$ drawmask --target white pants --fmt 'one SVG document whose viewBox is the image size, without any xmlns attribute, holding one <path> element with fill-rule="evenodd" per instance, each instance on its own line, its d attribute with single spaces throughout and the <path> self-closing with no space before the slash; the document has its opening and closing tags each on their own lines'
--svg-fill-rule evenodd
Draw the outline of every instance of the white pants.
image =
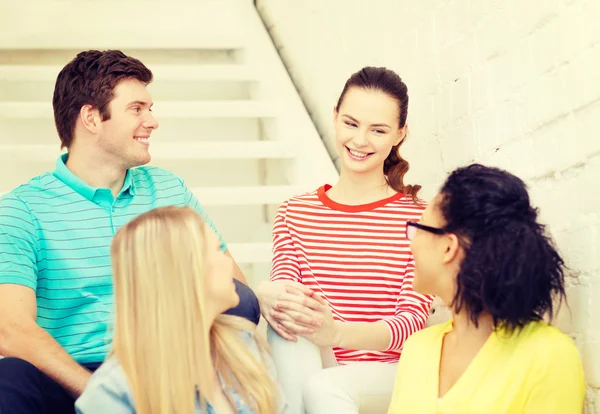
<svg viewBox="0 0 600 414">
<path fill-rule="evenodd" d="M 272 352 L 278 375 L 278 381 L 284 392 L 289 408 L 286 414 L 355 414 L 359 413 L 372 414 L 386 414 L 390 403 L 398 364 L 390 364 L 374 362 L 359 362 L 338 366 L 331 349 L 320 348 L 304 338 L 298 338 L 298 342 L 286 341 L 268 326 L 267 336 Z"/>
</svg>

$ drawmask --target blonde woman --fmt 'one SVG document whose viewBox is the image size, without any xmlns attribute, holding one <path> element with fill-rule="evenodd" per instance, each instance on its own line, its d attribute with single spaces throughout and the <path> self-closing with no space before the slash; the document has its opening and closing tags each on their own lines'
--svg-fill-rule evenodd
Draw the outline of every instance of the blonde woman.
<svg viewBox="0 0 600 414">
<path fill-rule="evenodd" d="M 117 232 L 111 247 L 116 307 L 113 345 L 111 355 L 92 377 L 85 391 L 76 403 L 77 412 L 84 414 L 104 413 L 179 414 L 206 413 L 255 413 L 266 414 L 283 412 L 283 405 L 278 388 L 265 364 L 270 359 L 264 348 L 254 336 L 255 326 L 245 319 L 220 313 L 238 304 L 238 299 L 233 280 L 233 260 L 221 251 L 219 238 L 194 210 L 186 207 L 166 207 L 153 210 L 136 218 Z"/>
</svg>

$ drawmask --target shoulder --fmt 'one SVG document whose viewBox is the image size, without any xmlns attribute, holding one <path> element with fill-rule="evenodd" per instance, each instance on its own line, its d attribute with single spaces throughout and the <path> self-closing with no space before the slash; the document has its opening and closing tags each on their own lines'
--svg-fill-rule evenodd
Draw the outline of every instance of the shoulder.
<svg viewBox="0 0 600 414">
<path fill-rule="evenodd" d="M 16 188 L 0 197 L 0 222 L 4 224 L 9 224 L 17 220 L 21 225 L 24 223 L 33 223 L 32 207 L 36 202 L 40 205 L 41 200 L 53 197 L 58 196 L 65 191 L 61 191 L 65 185 L 49 173 L 35 177 L 27 183 Z"/>
<path fill-rule="evenodd" d="M 580 355 L 575 343 L 572 339 L 555 327 L 549 325 L 543 321 L 533 321 L 528 323 L 522 328 L 518 329 L 510 334 L 501 328 L 495 335 L 496 341 L 501 347 L 501 352 L 517 366 L 521 369 L 527 369 L 528 377 L 531 381 L 555 381 L 559 378 L 571 380 L 577 382 L 581 378 L 583 370 Z"/>
<path fill-rule="evenodd" d="M 0 199 L 0 211 L 7 210 L 15 210 L 15 214 L 23 213 L 28 214 L 29 213 L 27 205 L 19 195 L 13 191 L 9 193 L 3 195 Z M 2 215 L 9 214 L 7 213 L 3 213 Z"/>
<path fill-rule="evenodd" d="M 451 323 L 449 320 L 448 322 L 425 328 L 414 333 L 404 342 L 401 351 L 399 363 L 399 371 L 406 375 L 421 371 L 423 367 L 423 361 L 428 361 L 435 357 L 439 351 L 444 334 L 450 329 Z"/>
<path fill-rule="evenodd" d="M 122 389 L 124 390 L 129 389 L 129 386 L 125 373 L 116 357 L 110 357 L 95 371 L 90 380 L 90 385 L 105 384 L 113 384 L 115 389 Z"/>
<path fill-rule="evenodd" d="M 146 179 L 170 179 L 168 178 L 176 179 L 182 181 L 182 179 L 176 174 L 172 172 L 165 169 L 153 166 L 142 166 L 131 169 L 132 177 L 134 181 Z"/>
<path fill-rule="evenodd" d="M 531 392 L 535 392 L 544 394 L 550 392 L 560 392 L 567 402 L 572 398 L 583 401 L 585 391 L 585 376 L 580 355 L 574 341 L 555 327 L 549 325 L 542 321 L 531 322 L 515 334 L 514 343 L 507 346 L 505 351 L 507 355 L 519 369 L 526 370 L 526 383 L 523 388 L 531 388 Z"/>
<path fill-rule="evenodd" d="M 278 210 L 280 214 L 285 214 L 289 211 L 293 211 L 297 209 L 308 208 L 316 206 L 322 205 L 319 199 L 318 194 L 319 189 L 314 191 L 306 192 L 295 195 L 280 204 L 279 210 Z"/>
<path fill-rule="evenodd" d="M 422 214 L 425 209 L 426 209 L 427 205 L 426 201 L 420 200 L 415 201 L 410 197 L 404 196 L 388 204 L 389 207 L 398 211 L 416 214 Z"/>
<path fill-rule="evenodd" d="M 264 342 L 256 336 L 257 334 L 245 328 L 235 327 L 236 334 L 242 343 L 250 352 L 254 356 L 258 359 L 263 361 L 268 354 L 264 345 Z M 246 321 L 241 322 L 247 326 Z"/>
<path fill-rule="evenodd" d="M 135 413 L 135 406 L 131 390 L 125 374 L 115 357 L 111 357 L 101 365 L 101 366 L 91 377 L 83 393 L 75 403 L 76 411 L 79 414 L 113 412 L 114 411 Z"/>
<path fill-rule="evenodd" d="M 557 358 L 561 360 L 567 359 L 571 361 L 580 361 L 579 352 L 573 340 L 554 326 L 549 325 L 545 322 L 541 321 L 537 321 L 528 323 L 521 331 L 516 333 L 516 340 L 521 348 L 529 354 L 534 355 L 536 360 L 542 360 L 546 362 Z"/>
<path fill-rule="evenodd" d="M 150 166 L 142 166 L 130 170 L 131 174 L 132 186 L 136 193 L 140 195 L 155 195 L 157 190 L 162 193 L 167 190 L 169 195 L 184 194 L 185 188 L 182 178 L 170 171 L 158 167 Z"/>
<path fill-rule="evenodd" d="M 249 348 L 251 352 L 255 353 L 259 353 L 259 345 L 256 338 L 254 333 L 245 329 L 238 329 L 237 334 L 241 341 Z"/>
<path fill-rule="evenodd" d="M 404 355 L 408 352 L 422 351 L 427 350 L 428 346 L 436 343 L 447 332 L 451 329 L 452 321 L 446 321 L 446 322 L 430 326 L 413 333 L 406 341 L 403 348 L 402 355 Z"/>
<path fill-rule="evenodd" d="M 114 357 L 110 357 L 96 370 L 90 379 L 86 388 L 88 390 L 101 389 L 106 392 L 124 399 L 131 399 L 131 389 L 125 373 L 117 359 Z"/>
<path fill-rule="evenodd" d="M 48 172 L 41 175 L 34 177 L 27 182 L 17 187 L 0 197 L 0 205 L 2 206 L 12 204 L 10 203 L 24 204 L 31 198 L 38 198 L 43 193 L 51 193 L 60 192 L 66 185 L 51 173 Z"/>
<path fill-rule="evenodd" d="M 322 187 L 319 188 L 312 191 L 300 193 L 293 196 L 286 201 L 289 204 L 296 205 L 294 204 L 313 203 L 319 200 L 318 193 Z"/>
<path fill-rule="evenodd" d="M 415 342 L 422 342 L 430 340 L 435 339 L 443 335 L 450 330 L 452 325 L 452 321 L 448 319 L 448 321 L 427 327 L 416 332 L 408 338 L 411 339 Z"/>
</svg>

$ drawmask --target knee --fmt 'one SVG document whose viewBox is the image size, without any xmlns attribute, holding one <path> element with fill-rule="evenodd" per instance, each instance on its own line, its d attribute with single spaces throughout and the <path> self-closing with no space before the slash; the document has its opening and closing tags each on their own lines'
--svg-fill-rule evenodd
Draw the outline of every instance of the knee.
<svg viewBox="0 0 600 414">
<path fill-rule="evenodd" d="M 326 390 L 329 386 L 328 382 L 323 374 L 326 370 L 321 370 L 310 376 L 304 385 L 302 391 L 303 396 L 305 400 L 312 399 L 320 394 L 328 392 Z"/>
<path fill-rule="evenodd" d="M 35 375 L 39 372 L 37 368 L 30 363 L 24 360 L 17 358 L 11 357 L 8 357 L 0 359 L 0 380 L 5 379 L 9 379 L 14 382 L 19 378 L 28 377 Z"/>
<path fill-rule="evenodd" d="M 255 324 L 259 324 L 260 314 L 260 306 L 257 298 L 253 291 L 249 287 L 238 280 L 234 279 L 236 290 L 240 300 L 238 306 L 227 311 L 224 313 L 246 318 Z"/>
<path fill-rule="evenodd" d="M 315 408 L 333 398 L 339 397 L 340 390 L 335 382 L 330 377 L 327 369 L 323 369 L 310 376 L 303 386 L 302 393 L 303 399 L 305 406 L 309 412 L 317 412 L 319 411 Z"/>
</svg>

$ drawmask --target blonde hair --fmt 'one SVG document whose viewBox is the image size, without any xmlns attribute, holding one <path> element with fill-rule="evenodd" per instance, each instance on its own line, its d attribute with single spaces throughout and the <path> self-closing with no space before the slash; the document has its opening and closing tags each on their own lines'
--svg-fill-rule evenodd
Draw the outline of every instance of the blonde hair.
<svg viewBox="0 0 600 414">
<path fill-rule="evenodd" d="M 142 214 L 118 231 L 111 245 L 116 311 L 112 351 L 122 366 L 132 390 L 137 412 L 144 414 L 194 414 L 197 391 L 200 396 L 201 405 L 205 406 L 207 399 L 220 384 L 215 380 L 215 369 L 256 413 L 267 414 L 276 412 L 278 391 L 263 362 L 267 346 L 259 340 L 260 357 L 253 356 L 240 336 L 240 330 L 253 332 L 255 327 L 251 322 L 235 316 L 221 315 L 209 327 L 205 308 L 204 259 L 205 254 L 204 222 L 198 213 L 187 207 L 164 207 Z"/>
</svg>

